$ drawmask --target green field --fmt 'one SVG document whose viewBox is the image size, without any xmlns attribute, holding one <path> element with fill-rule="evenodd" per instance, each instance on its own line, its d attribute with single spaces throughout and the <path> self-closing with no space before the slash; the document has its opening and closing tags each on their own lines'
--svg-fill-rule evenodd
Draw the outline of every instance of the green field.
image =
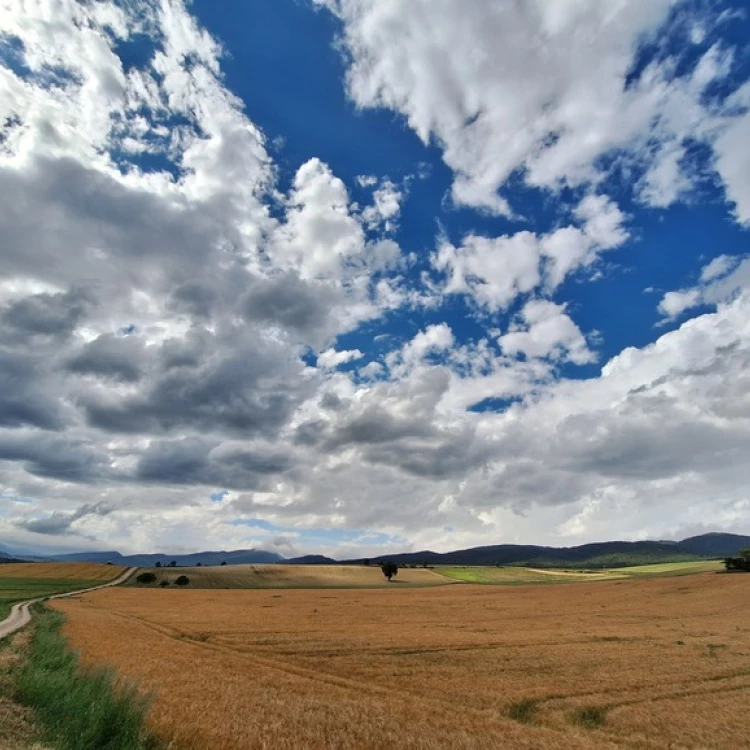
<svg viewBox="0 0 750 750">
<path fill-rule="evenodd" d="M 94 563 L 71 563 L 43 562 L 41 563 L 16 563 L 0 565 L 0 619 L 4 619 L 8 614 L 11 606 L 15 602 L 83 589 L 99 585 L 113 579 L 126 570 L 119 566 L 113 566 Z"/>
<path fill-rule="evenodd" d="M 505 585 L 549 584 L 588 581 L 597 581 L 649 576 L 670 576 L 722 571 L 724 565 L 719 561 L 691 561 L 687 562 L 665 563 L 595 570 L 522 568 L 513 566 L 495 567 L 471 566 L 437 566 L 434 571 L 453 580 L 480 584 Z"/>
<path fill-rule="evenodd" d="M 0 578 L 0 620 L 4 619 L 9 613 L 12 604 L 29 599 L 49 596 L 99 585 L 103 581 L 91 580 L 24 578 Z"/>
<path fill-rule="evenodd" d="M 634 566 L 612 569 L 611 573 L 621 573 L 629 577 L 650 576 L 666 576 L 685 575 L 709 572 L 716 572 L 724 570 L 724 566 L 723 561 L 717 560 L 703 560 L 701 561 L 685 562 L 665 563 Z"/>
</svg>

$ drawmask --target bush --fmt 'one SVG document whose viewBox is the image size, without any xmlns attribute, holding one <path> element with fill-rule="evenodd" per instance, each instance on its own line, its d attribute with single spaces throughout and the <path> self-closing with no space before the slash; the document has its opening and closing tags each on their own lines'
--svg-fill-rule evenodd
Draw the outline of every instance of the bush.
<svg viewBox="0 0 750 750">
<path fill-rule="evenodd" d="M 155 574 L 150 572 L 145 572 L 140 574 L 136 578 L 136 582 L 144 584 L 149 584 L 154 583 L 157 579 Z"/>
<path fill-rule="evenodd" d="M 597 728 L 603 726 L 606 720 L 606 716 L 609 708 L 605 706 L 597 706 L 589 705 L 587 706 L 581 706 L 573 710 L 571 714 L 571 721 L 575 724 L 590 729 Z"/>
<path fill-rule="evenodd" d="M 167 580 L 161 580 L 159 584 L 160 587 L 165 587 L 170 585 L 170 582 Z"/>
<path fill-rule="evenodd" d="M 509 718 L 524 724 L 531 724 L 535 721 L 537 710 L 537 702 L 532 699 L 524 699 L 510 704 L 506 712 Z"/>
<path fill-rule="evenodd" d="M 184 586 L 189 585 L 190 581 L 190 579 L 186 576 L 185 575 L 181 575 L 174 581 L 175 585 L 180 586 Z"/>
</svg>

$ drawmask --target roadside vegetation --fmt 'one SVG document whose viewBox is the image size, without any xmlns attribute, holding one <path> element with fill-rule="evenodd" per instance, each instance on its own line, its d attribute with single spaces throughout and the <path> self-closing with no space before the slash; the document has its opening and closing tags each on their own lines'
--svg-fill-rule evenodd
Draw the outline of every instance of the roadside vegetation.
<svg viewBox="0 0 750 750">
<path fill-rule="evenodd" d="M 143 727 L 149 703 L 133 688 L 116 679 L 114 673 L 102 668 L 82 668 L 60 632 L 63 616 L 56 612 L 38 606 L 34 620 L 33 633 L 24 650 L 20 665 L 13 670 L 10 688 L 16 702 L 32 710 L 35 722 L 46 745 L 57 750 L 158 750 L 161 746 L 152 734 Z"/>
</svg>

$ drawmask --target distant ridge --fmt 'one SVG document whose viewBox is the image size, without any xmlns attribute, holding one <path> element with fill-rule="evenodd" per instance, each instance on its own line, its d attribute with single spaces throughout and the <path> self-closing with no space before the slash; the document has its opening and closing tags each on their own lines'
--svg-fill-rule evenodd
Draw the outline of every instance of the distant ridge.
<svg viewBox="0 0 750 750">
<path fill-rule="evenodd" d="M 512 565 L 534 567 L 598 568 L 722 558 L 733 556 L 741 549 L 750 547 L 750 536 L 726 533 L 709 533 L 677 541 L 640 541 L 636 542 L 614 541 L 588 544 L 571 547 L 558 547 L 531 545 L 490 545 L 439 553 L 430 550 L 374 556 L 368 560 L 372 565 L 389 559 L 401 565 Z M 179 566 L 211 565 L 262 564 L 279 563 L 303 565 L 348 563 L 363 564 L 366 558 L 338 560 L 322 555 L 313 554 L 287 559 L 277 553 L 259 549 L 225 551 L 205 551 L 187 554 L 173 553 L 161 553 L 126 555 L 114 550 L 83 552 L 49 556 L 43 559 L 64 562 L 95 562 L 142 567 L 152 567 L 159 563 L 166 566 L 173 560 Z M 14 555 L 0 547 L 0 562 L 13 562 Z"/>
<path fill-rule="evenodd" d="M 399 564 L 434 565 L 513 565 L 535 567 L 598 568 L 722 558 L 735 555 L 742 548 L 750 547 L 750 536 L 722 533 L 712 533 L 686 539 L 680 542 L 660 541 L 644 541 L 634 542 L 614 541 L 559 548 L 533 545 L 496 545 L 471 548 L 444 553 L 426 551 L 378 556 L 370 560 L 374 565 L 389 559 Z M 353 563 L 363 563 L 361 559 L 347 561 Z"/>
<path fill-rule="evenodd" d="M 195 566 L 199 564 L 207 566 L 220 565 L 225 561 L 227 565 L 246 564 L 277 563 L 285 559 L 276 553 L 255 549 L 222 551 L 208 551 L 186 554 L 155 553 L 149 554 L 121 555 L 118 551 L 89 552 L 75 553 L 51 556 L 51 560 L 63 562 L 96 562 L 139 567 L 154 567 L 157 562 L 165 566 L 174 560 L 178 566 Z"/>
</svg>

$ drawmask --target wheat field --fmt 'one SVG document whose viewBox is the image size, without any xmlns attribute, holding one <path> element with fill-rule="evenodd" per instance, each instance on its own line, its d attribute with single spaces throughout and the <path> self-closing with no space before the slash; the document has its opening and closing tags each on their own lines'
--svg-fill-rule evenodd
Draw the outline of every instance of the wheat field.
<svg viewBox="0 0 750 750">
<path fill-rule="evenodd" d="M 148 721 L 175 748 L 200 750 L 241 750 L 245 748 L 522 748 L 544 750 L 578 748 L 699 748 L 734 749 L 747 746 L 750 717 L 745 709 L 750 688 L 750 623 L 747 618 L 747 576 L 708 573 L 686 577 L 652 578 L 541 586 L 490 587 L 467 584 L 429 588 L 334 590 L 178 590 L 108 589 L 52 604 L 68 617 L 64 632 L 88 664 L 109 664 L 156 695 Z"/>
<path fill-rule="evenodd" d="M 429 569 L 400 568 L 396 577 L 390 584 L 383 575 L 379 566 L 343 565 L 305 565 L 258 564 L 254 565 L 236 565 L 205 567 L 187 567 L 150 569 L 157 577 L 157 582 L 150 587 L 158 586 L 164 579 L 171 584 L 181 575 L 189 576 L 191 588 L 219 589 L 234 588 L 363 588 L 446 585 L 456 582 Z M 129 586 L 141 586 L 134 577 L 129 582 Z"/>
</svg>

